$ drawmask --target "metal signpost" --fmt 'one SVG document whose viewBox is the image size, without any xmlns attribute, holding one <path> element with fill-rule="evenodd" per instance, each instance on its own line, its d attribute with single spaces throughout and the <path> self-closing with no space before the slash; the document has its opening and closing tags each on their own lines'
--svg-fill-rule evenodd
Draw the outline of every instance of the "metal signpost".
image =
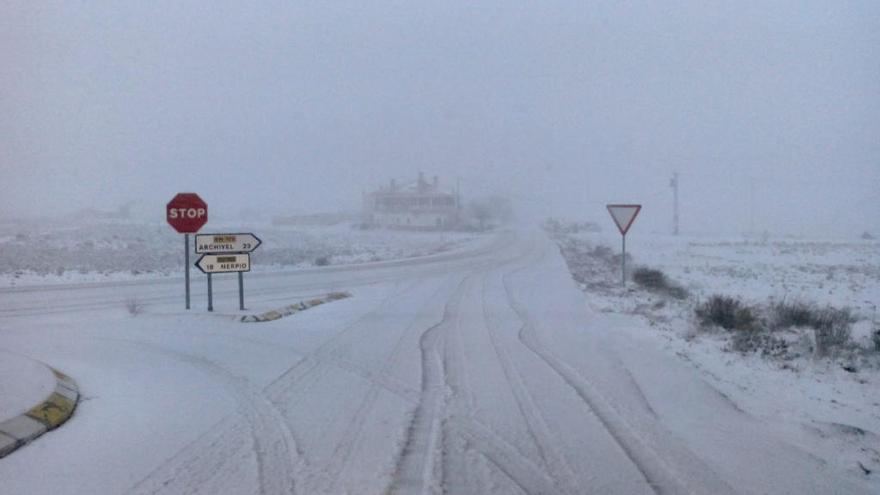
<svg viewBox="0 0 880 495">
<path fill-rule="evenodd" d="M 207 205 L 196 193 L 178 193 L 166 206 L 166 221 L 178 232 L 184 234 L 185 246 L 185 301 L 186 310 L 190 309 L 190 285 L 189 234 L 197 232 L 208 221 Z"/>
<path fill-rule="evenodd" d="M 222 234 L 206 234 L 196 235 L 196 254 L 203 254 L 208 253 L 215 254 L 248 253 L 253 251 L 260 245 L 262 241 L 252 233 L 235 233 L 233 234 L 226 233 Z M 239 302 L 239 309 L 244 311 L 243 278 L 243 270 L 238 272 Z M 212 303 L 210 295 L 210 290 L 211 286 L 210 281 L 212 272 L 208 272 L 209 286 L 209 311 L 212 311 Z M 248 258 L 248 269 L 244 271 L 249 271 L 249 255 Z"/>
<path fill-rule="evenodd" d="M 608 204 L 606 207 L 611 215 L 622 236 L 622 280 L 624 287 L 626 284 L 626 272 L 625 267 L 626 245 L 626 235 L 641 209 L 641 205 L 633 204 Z"/>
<path fill-rule="evenodd" d="M 261 244 L 261 240 L 252 233 L 219 233 L 196 235 L 196 254 L 203 254 L 195 264 L 208 278 L 208 311 L 213 311 L 212 284 L 212 274 L 237 272 L 238 276 L 239 298 L 239 309 L 244 310 L 243 272 L 250 271 L 250 253 Z"/>
</svg>

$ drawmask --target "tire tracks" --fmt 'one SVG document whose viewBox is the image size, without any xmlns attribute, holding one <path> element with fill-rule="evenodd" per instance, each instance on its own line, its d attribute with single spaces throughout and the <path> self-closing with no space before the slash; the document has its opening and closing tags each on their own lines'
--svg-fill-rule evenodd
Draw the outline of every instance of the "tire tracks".
<svg viewBox="0 0 880 495">
<path fill-rule="evenodd" d="M 331 458 L 329 467 L 322 470 L 321 477 L 323 478 L 322 487 L 318 491 L 329 493 L 342 493 L 339 486 L 342 480 L 342 475 L 346 470 L 357 447 L 367 420 L 382 390 L 389 391 L 398 395 L 405 400 L 412 401 L 412 395 L 401 391 L 397 388 L 388 386 L 390 373 L 397 365 L 407 337 L 427 319 L 431 318 L 431 303 L 446 287 L 449 281 L 444 281 L 431 295 L 428 300 L 415 315 L 412 319 L 400 332 L 391 351 L 380 370 L 375 373 L 369 373 L 372 377 L 370 386 L 348 425 Z M 335 353 L 338 360 L 345 360 L 342 356 Z"/>
<path fill-rule="evenodd" d="M 518 302 L 511 290 L 508 278 L 518 272 L 529 267 L 516 268 L 502 276 L 502 281 L 509 305 L 523 322 L 518 337 L 520 342 L 559 376 L 575 393 L 597 419 L 626 456 L 643 476 L 647 484 L 657 495 L 692 493 L 691 487 L 680 478 L 672 467 L 666 463 L 659 453 L 622 417 L 612 402 L 595 388 L 588 380 L 561 359 L 548 347 L 543 344 L 526 309 Z M 735 493 L 731 487 L 719 479 L 715 478 L 711 471 L 701 463 L 698 464 L 708 472 L 701 481 L 712 486 L 709 491 L 714 494 Z M 677 454 L 698 462 L 694 456 L 680 452 Z M 545 258 L 546 253 L 542 253 L 538 260 Z"/>
<path fill-rule="evenodd" d="M 443 411 L 447 395 L 445 362 L 443 356 L 443 350 L 445 335 L 441 330 L 447 325 L 459 304 L 463 295 L 461 288 L 467 279 L 462 279 L 453 295 L 446 302 L 441 321 L 425 330 L 419 340 L 422 373 L 420 399 L 407 430 L 406 439 L 396 465 L 394 477 L 388 490 L 389 494 L 416 493 L 421 495 L 441 493 L 443 481 L 442 462 Z"/>
<path fill-rule="evenodd" d="M 257 465 L 260 494 L 269 495 L 295 493 L 295 486 L 292 474 L 301 470 L 302 463 L 292 433 L 279 410 L 275 406 L 264 394 L 262 390 L 247 379 L 234 374 L 206 359 L 197 356 L 168 349 L 151 343 L 121 339 L 102 338 L 101 340 L 123 342 L 151 352 L 162 354 L 186 363 L 211 376 L 219 378 L 219 382 L 231 392 L 238 405 L 238 412 L 246 421 L 250 429 Z M 132 492 L 151 479 L 152 474 L 133 487 Z"/>
<path fill-rule="evenodd" d="M 570 464 L 563 454 L 555 447 L 559 442 L 553 435 L 543 414 L 525 385 L 523 378 L 508 351 L 498 337 L 496 325 L 488 312 L 487 305 L 485 300 L 486 290 L 486 278 L 480 290 L 481 294 L 481 303 L 485 324 L 484 326 L 497 358 L 516 401 L 518 409 L 525 421 L 530 435 L 538 450 L 545 467 L 551 474 L 552 478 L 564 486 L 558 486 L 557 492 L 578 493 L 577 478 Z"/>
</svg>

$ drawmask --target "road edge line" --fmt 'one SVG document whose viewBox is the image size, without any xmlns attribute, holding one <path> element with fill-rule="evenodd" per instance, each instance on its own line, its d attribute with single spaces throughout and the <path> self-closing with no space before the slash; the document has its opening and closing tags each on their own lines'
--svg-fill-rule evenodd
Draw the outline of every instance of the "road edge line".
<svg viewBox="0 0 880 495">
<path fill-rule="evenodd" d="M 0 422 L 0 459 L 31 442 L 48 431 L 54 430 L 69 420 L 72 416 L 78 404 L 80 395 L 78 387 L 75 381 L 65 374 L 49 366 L 57 381 L 54 389 L 43 401 L 26 412 L 10 419 Z"/>
<path fill-rule="evenodd" d="M 332 292 L 324 296 L 288 305 L 281 308 L 265 312 L 258 315 L 246 315 L 239 318 L 240 322 L 245 323 L 266 322 L 280 319 L 319 305 L 335 301 L 352 297 L 352 294 L 348 292 Z"/>
</svg>

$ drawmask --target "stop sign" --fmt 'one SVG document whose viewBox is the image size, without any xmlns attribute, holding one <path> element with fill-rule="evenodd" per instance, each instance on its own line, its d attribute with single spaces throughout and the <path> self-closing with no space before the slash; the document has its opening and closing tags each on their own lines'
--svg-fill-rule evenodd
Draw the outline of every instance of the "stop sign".
<svg viewBox="0 0 880 495">
<path fill-rule="evenodd" d="M 207 205 L 196 193 L 179 193 L 167 204 L 166 211 L 166 217 L 168 222 L 174 229 L 180 233 L 195 233 L 208 221 L 207 210 Z"/>
</svg>

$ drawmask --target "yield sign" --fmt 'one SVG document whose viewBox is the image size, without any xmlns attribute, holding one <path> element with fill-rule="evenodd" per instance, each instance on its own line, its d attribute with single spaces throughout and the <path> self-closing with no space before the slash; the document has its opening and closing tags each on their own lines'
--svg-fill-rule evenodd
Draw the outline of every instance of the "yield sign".
<svg viewBox="0 0 880 495">
<path fill-rule="evenodd" d="M 625 236 L 641 209 L 641 205 L 631 204 L 607 204 L 607 208 L 622 235 Z"/>
</svg>

